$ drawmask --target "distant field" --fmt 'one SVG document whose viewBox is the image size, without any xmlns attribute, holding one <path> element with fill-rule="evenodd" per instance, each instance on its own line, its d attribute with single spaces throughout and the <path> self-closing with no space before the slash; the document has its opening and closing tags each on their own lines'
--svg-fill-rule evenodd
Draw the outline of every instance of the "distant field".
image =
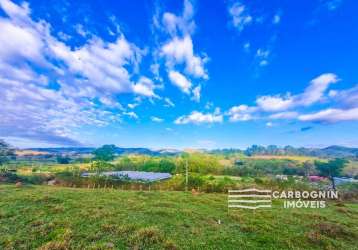
<svg viewBox="0 0 358 250">
<path fill-rule="evenodd" d="M 49 153 L 47 152 L 43 152 L 31 150 L 16 150 L 16 152 L 15 152 L 17 156 L 32 156 L 45 155 L 49 155 Z"/>
<path fill-rule="evenodd" d="M 204 194 L 194 195 L 182 192 L 144 192 L 95 190 L 40 186 L 28 186 L 17 188 L 13 185 L 0 185 L 0 249 L 132 249 L 356 249 L 356 242 L 358 235 L 358 204 L 340 204 L 330 203 L 327 209 L 291 209 L 275 208 L 271 210 L 253 212 L 245 210 L 227 211 L 227 196 L 222 194 Z"/>
<path fill-rule="evenodd" d="M 316 157 L 304 156 L 298 156 L 280 155 L 255 155 L 247 158 L 258 159 L 285 159 L 297 161 L 303 162 L 306 161 L 312 161 L 320 159 Z"/>
</svg>

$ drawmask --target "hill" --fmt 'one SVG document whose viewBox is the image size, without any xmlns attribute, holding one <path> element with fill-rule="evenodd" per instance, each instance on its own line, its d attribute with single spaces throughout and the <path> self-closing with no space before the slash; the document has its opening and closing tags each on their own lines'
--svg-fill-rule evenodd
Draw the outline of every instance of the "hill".
<svg viewBox="0 0 358 250">
<path fill-rule="evenodd" d="M 39 152 L 53 154 L 73 155 L 84 154 L 89 154 L 93 152 L 96 148 L 92 147 L 60 147 L 56 148 L 29 148 L 23 151 L 35 152 Z M 159 155 L 175 155 L 181 152 L 182 151 L 171 149 L 166 149 L 154 150 L 146 148 L 127 148 L 117 147 L 116 146 L 115 151 L 118 155 L 127 154 L 141 154 L 154 156 Z"/>
</svg>

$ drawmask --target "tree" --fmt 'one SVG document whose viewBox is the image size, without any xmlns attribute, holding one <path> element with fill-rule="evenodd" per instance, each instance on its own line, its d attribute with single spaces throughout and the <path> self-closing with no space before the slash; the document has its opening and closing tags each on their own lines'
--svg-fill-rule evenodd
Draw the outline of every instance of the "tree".
<svg viewBox="0 0 358 250">
<path fill-rule="evenodd" d="M 303 167 L 305 174 L 305 175 L 307 178 L 310 174 L 311 176 L 311 174 L 314 169 L 314 164 L 310 161 L 306 161 L 303 163 Z"/>
<path fill-rule="evenodd" d="M 5 164 L 6 163 L 10 161 L 10 159 L 14 159 L 16 158 L 15 149 L 10 146 L 10 145 L 3 140 L 0 139 L 0 166 Z"/>
<path fill-rule="evenodd" d="M 332 187 L 335 191 L 336 189 L 334 178 L 335 176 L 339 176 L 347 162 L 347 160 L 338 158 L 332 160 L 327 161 L 329 162 L 315 161 L 315 165 L 317 170 L 321 176 L 324 176 L 330 179 L 332 183 Z"/>
<path fill-rule="evenodd" d="M 95 156 L 95 160 L 104 161 L 111 161 L 113 160 L 115 156 L 115 152 L 116 146 L 114 145 L 104 145 L 101 147 L 96 149 L 93 153 Z"/>
<path fill-rule="evenodd" d="M 69 158 L 71 157 L 61 155 L 57 155 L 57 162 L 60 164 L 69 164 L 71 159 Z"/>
</svg>

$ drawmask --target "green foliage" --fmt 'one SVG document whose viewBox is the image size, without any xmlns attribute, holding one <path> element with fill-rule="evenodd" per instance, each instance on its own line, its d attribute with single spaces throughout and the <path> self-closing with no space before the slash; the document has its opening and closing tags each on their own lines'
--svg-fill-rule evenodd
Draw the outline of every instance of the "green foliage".
<svg viewBox="0 0 358 250">
<path fill-rule="evenodd" d="M 222 166 L 219 162 L 218 158 L 214 155 L 199 153 L 191 153 L 193 154 L 188 154 L 184 157 L 180 157 L 176 159 L 177 167 L 177 173 L 184 173 L 185 171 L 185 166 L 186 162 L 188 163 L 189 171 L 190 172 L 192 172 L 204 174 L 218 174 L 222 171 L 223 167 Z"/>
<path fill-rule="evenodd" d="M 315 161 L 316 168 L 320 175 L 323 176 L 327 177 L 332 181 L 332 185 L 333 189 L 336 189 L 335 184 L 334 178 L 332 177 L 338 176 L 342 173 L 344 166 L 348 163 L 347 160 L 338 158 L 336 158 L 336 159 L 328 161 L 329 162 Z"/>
<path fill-rule="evenodd" d="M 222 170 L 222 173 L 227 175 L 242 176 L 248 176 L 252 177 L 269 175 L 278 175 L 282 174 L 289 175 L 304 175 L 304 170 L 301 165 L 297 162 L 291 160 L 283 159 L 252 159 L 248 158 L 240 161 L 240 164 L 236 164 L 232 167 L 227 167 Z"/>
<path fill-rule="evenodd" d="M 114 145 L 104 145 L 101 147 L 96 149 L 93 153 L 95 157 L 94 158 L 95 160 L 102 161 L 111 161 L 113 160 L 115 156 L 115 152 L 116 146 Z"/>
<path fill-rule="evenodd" d="M 164 158 L 164 159 L 155 160 L 157 159 L 151 159 L 147 161 L 145 161 L 139 169 L 141 171 L 153 172 L 157 172 L 174 173 L 176 167 L 174 162 Z"/>
<path fill-rule="evenodd" d="M 88 171 L 100 173 L 101 172 L 113 170 L 114 166 L 114 165 L 104 161 L 93 161 L 90 166 Z"/>
<path fill-rule="evenodd" d="M 315 164 L 316 168 L 321 176 L 332 178 L 335 176 L 340 176 L 341 173 L 344 167 L 347 163 L 347 160 L 338 158 L 337 158 L 333 160 L 329 160 L 328 162 L 319 161 L 315 161 Z"/>
<path fill-rule="evenodd" d="M 71 159 L 69 159 L 71 158 L 67 156 L 57 155 L 56 159 L 59 164 L 69 164 Z"/>
<path fill-rule="evenodd" d="M 10 145 L 3 140 L 0 139 L 0 166 L 5 164 L 9 162 L 11 159 L 15 159 L 16 158 L 15 151 Z"/>
</svg>

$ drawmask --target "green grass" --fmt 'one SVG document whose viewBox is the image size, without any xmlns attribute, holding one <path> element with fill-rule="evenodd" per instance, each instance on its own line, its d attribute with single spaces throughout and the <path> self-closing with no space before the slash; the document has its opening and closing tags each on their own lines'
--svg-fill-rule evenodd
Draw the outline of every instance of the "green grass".
<svg viewBox="0 0 358 250">
<path fill-rule="evenodd" d="M 201 194 L 197 195 L 181 192 L 148 192 L 82 189 L 42 186 L 26 186 L 17 188 L 13 185 L 0 185 L 0 249 L 116 249 L 357 249 L 358 225 L 358 204 L 346 203 L 330 203 L 326 209 L 284 209 L 278 204 L 274 204 L 274 209 L 257 211 L 237 210 L 227 211 L 227 196 L 223 194 Z"/>
</svg>

